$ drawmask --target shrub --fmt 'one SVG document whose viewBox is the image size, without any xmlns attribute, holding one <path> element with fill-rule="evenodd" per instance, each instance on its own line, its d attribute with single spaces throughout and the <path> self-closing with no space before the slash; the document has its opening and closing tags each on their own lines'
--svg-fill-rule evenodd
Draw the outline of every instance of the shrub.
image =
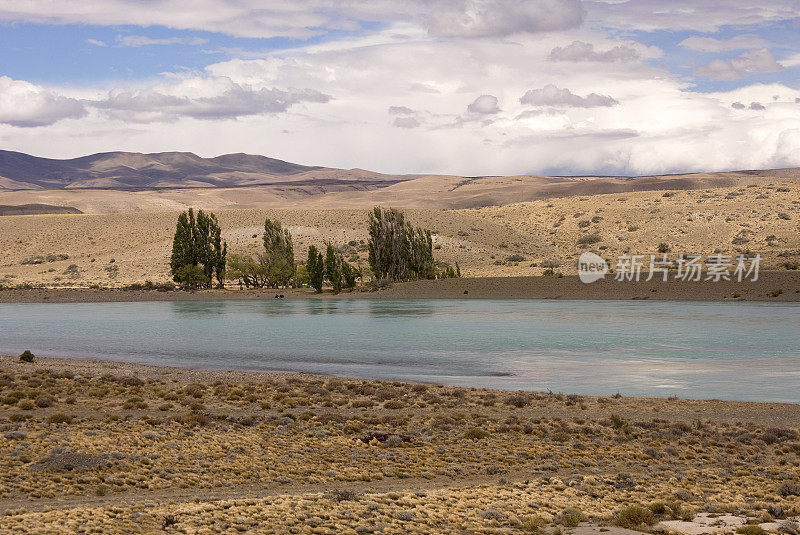
<svg viewBox="0 0 800 535">
<path fill-rule="evenodd" d="M 577 527 L 585 518 L 583 514 L 579 509 L 575 508 L 566 508 L 561 514 L 559 518 L 559 523 L 566 527 Z"/>
<path fill-rule="evenodd" d="M 800 496 L 800 484 L 795 483 L 791 482 L 783 482 L 778 489 L 778 494 L 783 497 L 796 496 Z"/>
<path fill-rule="evenodd" d="M 658 246 L 657 251 L 662 254 L 667 253 L 670 251 L 670 247 L 667 243 L 663 242 L 660 242 Z"/>
<path fill-rule="evenodd" d="M 749 525 L 745 525 L 737 528 L 736 533 L 743 535 L 766 535 L 767 531 L 762 528 L 758 525 L 751 524 Z"/>
<path fill-rule="evenodd" d="M 577 223 L 578 228 L 585 228 L 589 226 L 590 226 L 591 223 L 590 220 L 582 220 Z"/>
<path fill-rule="evenodd" d="M 610 419 L 612 426 L 615 430 L 620 430 L 626 427 L 628 423 L 625 419 L 616 415 L 612 414 L 610 417 Z"/>
<path fill-rule="evenodd" d="M 522 394 L 517 394 L 508 397 L 505 401 L 506 404 L 512 406 L 519 408 L 526 407 L 529 403 L 528 397 Z"/>
<path fill-rule="evenodd" d="M 655 523 L 655 518 L 653 512 L 649 509 L 636 505 L 624 508 L 615 515 L 614 520 L 614 524 L 620 527 L 631 529 L 634 529 L 641 526 L 649 526 Z"/>
<path fill-rule="evenodd" d="M 592 233 L 581 237 L 577 241 L 577 245 L 589 245 L 597 243 L 602 241 L 601 236 L 597 233 Z"/>
<path fill-rule="evenodd" d="M 32 410 L 34 407 L 34 403 L 32 400 L 28 399 L 23 399 L 19 401 L 17 405 L 19 409 L 26 410 Z"/>
<path fill-rule="evenodd" d="M 73 416 L 62 413 L 55 413 L 48 417 L 47 422 L 53 424 L 58 424 L 63 423 L 70 424 L 73 420 Z"/>
<path fill-rule="evenodd" d="M 387 409 L 400 409 L 405 407 L 405 405 L 402 401 L 398 400 L 386 400 L 388 401 L 384 402 L 383 407 Z"/>
<path fill-rule="evenodd" d="M 195 412 L 190 412 L 179 418 L 182 424 L 192 427 L 201 426 L 207 426 L 210 422 L 210 418 L 206 414 Z"/>
<path fill-rule="evenodd" d="M 526 519 L 522 522 L 521 527 L 522 531 L 529 533 L 542 533 L 544 529 L 548 523 L 544 518 L 540 517 L 534 517 Z"/>
<path fill-rule="evenodd" d="M 44 408 L 49 407 L 53 405 L 55 400 L 52 396 L 46 394 L 42 394 L 36 398 L 35 403 L 37 407 Z"/>
<path fill-rule="evenodd" d="M 34 361 L 35 357 L 33 353 L 29 350 L 25 350 L 21 355 L 20 353 L 19 360 L 21 362 L 27 362 L 29 363 Z"/>
<path fill-rule="evenodd" d="M 525 260 L 524 256 L 520 254 L 513 254 L 507 257 L 507 262 L 521 262 Z"/>
<path fill-rule="evenodd" d="M 142 398 L 135 396 L 125 401 L 123 405 L 123 409 L 146 409 L 148 404 L 144 402 Z"/>
<path fill-rule="evenodd" d="M 474 427 L 469 429 L 464 432 L 464 438 L 467 439 L 477 440 L 485 438 L 489 436 L 489 432 L 479 428 Z"/>
</svg>

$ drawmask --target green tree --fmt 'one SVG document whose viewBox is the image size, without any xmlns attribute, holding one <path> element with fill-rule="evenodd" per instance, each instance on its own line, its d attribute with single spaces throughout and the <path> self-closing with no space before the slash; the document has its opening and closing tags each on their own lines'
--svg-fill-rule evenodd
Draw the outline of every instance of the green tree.
<svg viewBox="0 0 800 535">
<path fill-rule="evenodd" d="M 301 264 L 297 266 L 295 272 L 294 281 L 295 287 L 302 287 L 305 285 L 310 283 L 310 276 L 305 264 Z"/>
<path fill-rule="evenodd" d="M 322 254 L 314 245 L 310 245 L 308 252 L 308 255 L 306 265 L 309 277 L 309 283 L 316 291 L 318 293 L 322 292 L 322 287 L 325 275 L 325 268 Z"/>
<path fill-rule="evenodd" d="M 246 287 L 262 288 L 267 284 L 269 276 L 269 270 L 264 260 L 264 255 L 258 254 L 256 258 L 246 255 L 232 254 L 228 262 L 228 267 L 226 275 L 230 280 L 237 280 Z"/>
<path fill-rule="evenodd" d="M 283 229 L 279 221 L 272 221 L 268 217 L 265 221 L 263 240 L 265 259 L 269 268 L 269 284 L 274 287 L 281 286 L 287 286 L 295 274 L 295 264 L 292 237 L 288 229 Z"/>
<path fill-rule="evenodd" d="M 436 269 L 433 257 L 432 238 L 430 231 L 415 227 L 406 222 L 403 212 L 393 209 L 382 209 L 376 206 L 369 216 L 369 240 L 368 247 L 370 268 L 376 278 L 397 281 L 403 281 L 421 279 L 431 279 L 436 277 Z"/>
<path fill-rule="evenodd" d="M 175 281 L 190 287 L 210 287 L 215 277 L 220 286 L 224 285 L 226 263 L 227 257 L 227 245 L 221 238 L 221 230 L 216 216 L 212 213 L 206 213 L 199 209 L 196 218 L 192 207 L 188 211 L 179 215 L 173 242 L 173 246 L 170 262 L 171 273 Z"/>
<path fill-rule="evenodd" d="M 189 207 L 189 210 L 180 214 L 178 218 L 175 235 L 174 236 L 170 264 L 171 272 L 176 282 L 181 282 L 176 278 L 176 274 L 186 265 L 196 265 L 196 258 L 194 250 L 194 240 L 193 235 L 195 227 L 195 221 L 193 209 Z"/>
<path fill-rule="evenodd" d="M 356 287 L 356 281 L 361 275 L 360 271 L 345 260 L 341 259 L 341 267 L 343 283 L 345 288 L 352 289 Z"/>
<path fill-rule="evenodd" d="M 326 253 L 324 262 L 325 274 L 333 289 L 333 293 L 336 294 L 340 293 L 342 288 L 342 263 L 341 254 L 329 241 L 326 245 Z"/>
</svg>

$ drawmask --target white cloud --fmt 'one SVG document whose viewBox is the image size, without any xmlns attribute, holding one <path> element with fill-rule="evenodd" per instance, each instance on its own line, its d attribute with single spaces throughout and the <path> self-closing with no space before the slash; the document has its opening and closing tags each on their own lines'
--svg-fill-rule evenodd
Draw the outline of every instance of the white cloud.
<svg viewBox="0 0 800 535">
<path fill-rule="evenodd" d="M 294 89 L 284 90 L 265 87 L 258 89 L 236 83 L 226 78 L 194 78 L 182 79 L 178 84 L 153 87 L 135 91 L 129 91 L 118 89 L 110 92 L 107 98 L 92 101 L 91 105 L 121 119 L 142 122 L 173 120 L 183 117 L 212 120 L 219 119 L 229 119 L 252 115 L 283 113 L 296 104 L 305 102 L 316 103 L 324 103 L 329 101 L 330 97 L 318 91 L 309 89 L 298 90 Z"/>
<path fill-rule="evenodd" d="M 775 72 L 782 70 L 784 67 L 779 63 L 775 59 L 771 52 L 766 48 L 751 50 L 730 60 L 715 60 L 708 64 L 695 69 L 695 74 L 717 80 L 734 80 L 746 77 L 753 74 Z"/>
<path fill-rule="evenodd" d="M 595 51 L 593 44 L 575 40 L 570 45 L 563 47 L 556 47 L 550 53 L 548 58 L 552 61 L 579 62 L 587 61 L 592 62 L 623 62 L 634 61 L 640 58 L 639 52 L 633 47 L 622 45 L 618 45 L 608 50 L 601 52 Z"/>
<path fill-rule="evenodd" d="M 108 45 L 104 42 L 96 39 L 86 39 L 86 43 L 101 47 L 105 47 Z"/>
<path fill-rule="evenodd" d="M 583 21 L 584 13 L 580 0 L 450 0 L 431 3 L 433 8 L 428 17 L 428 28 L 431 35 L 449 37 L 495 37 L 524 32 L 537 32 L 570 29 L 580 26 Z"/>
<path fill-rule="evenodd" d="M 756 35 L 741 35 L 726 40 L 722 40 L 710 37 L 700 37 L 696 36 L 690 37 L 682 41 L 678 45 L 692 50 L 707 52 L 722 52 L 726 51 L 759 48 L 765 46 L 765 41 Z"/>
<path fill-rule="evenodd" d="M 403 106 L 390 106 L 387 112 L 391 115 L 410 115 L 415 113 L 413 109 Z"/>
<path fill-rule="evenodd" d="M 757 0 L 753 1 L 729 0 L 700 1 L 696 0 L 608 0 L 585 0 L 584 4 L 587 10 L 587 24 L 611 28 L 640 31 L 674 30 L 679 31 L 715 32 L 724 26 L 733 26 L 756 25 L 773 22 L 797 20 L 799 7 L 797 0 Z"/>
<path fill-rule="evenodd" d="M 519 99 L 522 104 L 538 106 L 561 106 L 581 108 L 608 107 L 619 104 L 615 99 L 609 96 L 591 93 L 585 97 L 573 94 L 569 89 L 563 88 L 559 88 L 551 83 L 541 89 L 529 90 Z"/>
<path fill-rule="evenodd" d="M 135 35 L 117 35 L 116 40 L 119 46 L 130 47 L 135 47 L 157 45 L 172 45 L 177 44 L 197 46 L 207 43 L 209 39 L 185 37 L 159 38 L 150 38 L 145 36 Z"/>
<path fill-rule="evenodd" d="M 393 125 L 400 128 L 409 128 L 407 129 L 415 128 L 420 126 L 420 122 L 416 118 L 412 116 L 406 116 L 402 117 L 398 117 L 393 121 Z"/>
<path fill-rule="evenodd" d="M 393 172 L 477 175 L 533 172 L 639 174 L 800 165 L 797 133 L 800 129 L 800 91 L 782 84 L 741 84 L 740 89 L 713 94 L 696 92 L 685 78 L 673 76 L 663 67 L 639 61 L 587 61 L 580 64 L 548 60 L 555 45 L 567 46 L 575 40 L 594 44 L 599 55 L 619 44 L 637 49 L 643 59 L 656 53 L 634 43 L 608 40 L 619 33 L 585 27 L 556 34 L 527 32 L 500 39 L 441 38 L 428 36 L 423 16 L 407 15 L 404 23 L 390 22 L 382 30 L 360 36 L 262 53 L 261 57 L 221 61 L 199 72 L 167 74 L 155 81 L 127 83 L 111 93 L 98 87 L 47 88 L 53 98 L 71 99 L 87 108 L 86 116 L 30 130 L 0 124 L 0 146 L 58 158 L 108 150 L 158 151 L 189 150 L 208 157 L 228 152 L 260 153 L 300 163 Z M 482 94 L 494 96 L 503 107 L 492 114 L 469 113 L 466 105 Z M 751 102 L 769 103 L 765 110 L 747 110 Z M 380 0 L 368 4 L 376 10 L 387 8 Z M 737 101 L 746 109 L 731 107 Z"/>
<path fill-rule="evenodd" d="M 82 117 L 85 113 L 84 107 L 78 100 L 60 96 L 41 87 L 25 81 L 15 80 L 5 76 L 0 76 L 0 123 L 18 127 L 37 127 L 51 125 L 63 119 Z"/>
<path fill-rule="evenodd" d="M 488 115 L 500 113 L 500 110 L 497 97 L 490 95 L 481 95 L 472 102 L 467 108 L 468 112 L 472 113 Z"/>
<path fill-rule="evenodd" d="M 145 2 L 126 0 L 101 0 L 90 2 L 79 0 L 66 0 L 55 3 L 48 0 L 28 0 L 0 5 L 0 20 L 42 23 L 151 26 L 160 25 L 177 29 L 190 29 L 225 33 L 235 36 L 265 38 L 280 36 L 304 39 L 333 30 L 359 30 L 362 21 L 388 23 L 413 23 L 428 29 L 431 35 L 449 37 L 501 37 L 515 33 L 544 32 L 578 27 L 583 21 L 584 12 L 580 0 L 408 0 L 401 2 L 394 0 L 343 0 L 335 3 L 328 0 L 242 0 L 235 2 L 220 0 L 152 0 Z"/>
</svg>

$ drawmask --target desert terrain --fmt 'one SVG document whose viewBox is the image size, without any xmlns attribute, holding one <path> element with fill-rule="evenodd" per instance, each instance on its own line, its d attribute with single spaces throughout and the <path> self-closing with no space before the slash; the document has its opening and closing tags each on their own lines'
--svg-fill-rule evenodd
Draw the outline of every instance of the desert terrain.
<svg viewBox="0 0 800 535">
<path fill-rule="evenodd" d="M 800 510 L 800 407 L 795 405 L 665 399 L 604 398 L 548 393 L 488 391 L 423 384 L 356 380 L 307 375 L 187 370 L 79 360 L 36 359 L 32 363 L 0 357 L 0 510 L 0 531 L 17 533 L 242 532 L 265 530 L 299 533 L 430 533 L 599 533 L 624 534 L 626 529 L 696 533 L 720 530 L 757 534 L 766 530 L 797 533 Z"/>
<path fill-rule="evenodd" d="M 459 264 L 464 277 L 533 277 L 546 273 L 575 275 L 577 258 L 584 251 L 595 251 L 614 265 L 620 255 L 645 255 L 665 253 L 674 261 L 680 253 L 710 255 L 761 254 L 761 270 L 795 275 L 800 259 L 799 211 L 800 183 L 775 181 L 767 184 L 703 189 L 646 191 L 561 197 L 468 209 L 407 209 L 407 215 L 414 224 L 433 230 L 436 259 Z M 0 285 L 7 287 L 37 287 L 118 288 L 149 280 L 155 283 L 169 281 L 168 260 L 178 211 L 153 211 L 147 202 L 135 211 L 52 215 L 0 216 Z M 343 248 L 349 261 L 366 267 L 367 208 L 219 209 L 210 204 L 219 218 L 230 253 L 253 253 L 258 250 L 265 216 L 279 220 L 294 234 L 296 259 L 304 260 L 308 246 L 329 240 Z M 786 294 L 790 288 L 764 288 L 764 292 L 780 289 Z M 194 206 L 209 208 L 200 201 Z"/>
</svg>

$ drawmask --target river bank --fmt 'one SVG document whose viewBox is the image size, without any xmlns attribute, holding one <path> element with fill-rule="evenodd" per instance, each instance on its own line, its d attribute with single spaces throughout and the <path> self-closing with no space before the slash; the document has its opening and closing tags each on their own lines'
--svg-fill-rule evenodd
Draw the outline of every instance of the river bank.
<svg viewBox="0 0 800 535">
<path fill-rule="evenodd" d="M 585 285 L 575 276 L 492 277 L 428 280 L 394 284 L 389 287 L 373 291 L 362 288 L 333 295 L 329 289 L 318 295 L 310 288 L 290 289 L 239 289 L 232 284 L 225 290 L 172 291 L 72 288 L 0 288 L 0 302 L 12 303 L 35 302 L 116 302 L 139 301 L 198 301 L 271 299 L 281 295 L 288 299 L 567 299 L 616 300 L 720 301 L 727 300 L 793 302 L 800 302 L 800 271 L 761 272 L 757 281 L 684 282 L 671 280 L 666 282 L 657 280 L 636 282 L 615 280 L 609 278 Z"/>
<path fill-rule="evenodd" d="M 730 531 L 748 519 L 775 530 L 798 514 L 800 405 L 786 404 L 580 396 L 478 390 L 418 383 L 372 381 L 297 374 L 191 370 L 72 359 L 37 359 L 32 364 L 1 357 L 0 456 L 0 529 L 21 532 L 66 532 L 99 530 L 107 533 L 155 530 L 205 532 L 230 530 L 399 532 L 553 532 L 586 525 L 644 528 L 660 523 L 670 529 L 689 532 L 712 518 Z M 638 505 L 649 511 L 642 522 L 631 517 Z"/>
</svg>

